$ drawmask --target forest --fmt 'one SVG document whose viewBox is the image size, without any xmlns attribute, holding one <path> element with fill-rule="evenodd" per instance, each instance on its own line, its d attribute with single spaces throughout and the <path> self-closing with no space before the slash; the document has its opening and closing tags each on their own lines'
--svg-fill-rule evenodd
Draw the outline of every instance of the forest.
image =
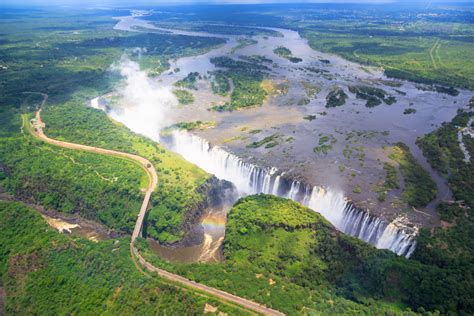
<svg viewBox="0 0 474 316">
<path fill-rule="evenodd" d="M 213 265 L 191 264 L 173 264 L 163 261 L 149 250 L 146 240 L 140 240 L 141 250 L 150 262 L 200 282 L 217 287 L 244 297 L 251 298 L 292 315 L 313 311 L 331 314 L 350 314 L 355 313 L 411 315 L 417 313 L 431 315 L 453 312 L 467 315 L 472 307 L 472 298 L 471 276 L 466 278 L 466 272 L 471 273 L 464 265 L 442 266 L 428 259 L 433 251 L 426 243 L 418 247 L 413 260 L 408 260 L 385 250 L 379 250 L 354 238 L 340 233 L 320 215 L 292 201 L 266 195 L 256 195 L 241 199 L 230 211 L 224 245 L 225 262 Z M 449 254 L 440 250 L 440 255 L 449 258 Z"/>
<path fill-rule="evenodd" d="M 0 193 L 10 194 L 17 202 L 0 201 L 0 288 L 6 291 L 5 310 L 6 314 L 147 314 L 201 314 L 206 303 L 229 315 L 247 315 L 245 311 L 140 272 L 130 256 L 130 236 L 148 179 L 140 167 L 130 160 L 55 147 L 32 137 L 29 121 L 43 99 L 37 92 L 48 93 L 49 99 L 42 111 L 46 134 L 52 138 L 140 155 L 151 161 L 158 174 L 158 186 L 152 197 L 143 232 L 136 245 L 144 257 L 155 265 L 193 280 L 253 300 L 291 315 L 344 314 L 391 315 L 470 315 L 474 309 L 474 171 L 459 146 L 458 134 L 474 116 L 472 110 L 460 110 L 454 119 L 417 140 L 417 144 L 432 167 L 447 180 L 454 199 L 439 204 L 436 209 L 441 221 L 439 227 L 420 228 L 416 250 L 409 260 L 342 234 L 320 215 L 290 200 L 264 195 L 245 196 L 230 209 L 223 246 L 224 261 L 213 264 L 177 264 L 160 259 L 150 248 L 150 237 L 167 246 L 186 239 L 189 218 L 204 202 L 212 176 L 161 145 L 112 120 L 102 111 L 85 106 L 91 98 L 110 92 L 120 78 L 109 67 L 125 53 L 153 77 L 167 70 L 171 59 L 203 53 L 224 43 L 225 39 L 202 36 L 194 37 L 161 33 L 138 34 L 114 30 L 112 17 L 124 14 L 123 10 L 86 9 L 77 11 L 59 8 L 49 10 L 0 11 Z M 387 76 L 429 84 L 423 88 L 452 97 L 474 87 L 472 13 L 457 9 L 436 9 L 436 15 L 424 16 L 421 7 L 411 12 L 387 5 L 382 18 L 373 13 L 370 6 L 335 5 L 302 5 L 296 10 L 288 10 L 288 5 L 169 7 L 165 13 L 153 12 L 144 18 L 159 26 L 246 36 L 279 36 L 278 31 L 254 26 L 291 28 L 306 38 L 314 49 L 337 54 L 357 63 L 381 67 Z M 212 107 L 214 111 L 233 111 L 261 106 L 271 94 L 268 73 L 274 62 L 265 56 L 254 55 L 237 57 L 217 56 L 210 61 L 219 69 L 210 74 L 212 93 L 231 98 L 225 104 Z M 384 201 L 389 191 L 400 189 L 402 199 L 412 207 L 422 208 L 436 197 L 436 185 L 405 144 L 397 142 L 389 146 L 389 160 L 383 163 L 382 181 L 377 190 L 379 201 Z M 117 233 L 119 238 L 95 242 L 69 234 L 61 234 L 49 226 L 37 211 L 26 203 L 96 221 Z M 332 85 L 322 107 L 342 107 L 351 93 L 368 107 L 395 105 L 396 99 L 386 91 L 366 84 L 347 87 Z M 199 73 L 192 72 L 175 84 L 174 93 L 183 107 L 193 103 Z M 209 120 L 177 123 L 169 128 L 199 132 L 216 126 L 215 116 L 230 113 L 209 112 Z M 249 152 L 281 145 L 283 138 L 278 131 L 244 145 Z M 331 151 L 337 139 L 331 134 L 320 133 L 311 154 L 319 158 Z M 305 97 L 294 103 L 306 106 L 322 89 L 308 82 L 298 82 Z M 294 63 L 303 62 L 282 45 L 273 53 Z M 474 139 L 462 137 L 468 152 L 474 157 Z M 245 37 L 235 49 L 255 44 Z M 323 69 L 307 68 L 316 75 L 328 75 Z M 406 119 L 412 119 L 416 110 L 405 108 Z M 316 119 L 316 115 L 307 114 L 304 124 Z M 249 129 L 248 134 L 259 134 L 261 129 Z M 360 186 L 352 191 L 360 194 Z"/>
<path fill-rule="evenodd" d="M 187 162 L 177 155 L 165 149 L 160 145 L 140 135 L 132 133 L 129 129 L 124 126 L 111 121 L 104 112 L 82 106 L 77 101 L 73 100 L 60 106 L 52 106 L 45 109 L 42 114 L 43 119 L 46 124 L 46 133 L 52 137 L 62 139 L 73 142 L 122 151 L 140 155 L 148 159 L 153 163 L 158 174 L 158 186 L 156 192 L 152 197 L 152 208 L 148 213 L 145 230 L 148 235 L 163 242 L 174 242 L 184 237 L 183 224 L 184 217 L 191 207 L 202 201 L 203 197 L 197 190 L 206 182 L 208 176 L 202 170 Z"/>
<path fill-rule="evenodd" d="M 193 314 L 204 310 L 204 304 L 210 304 L 222 312 L 234 315 L 249 315 L 244 311 L 221 303 L 211 298 L 180 289 L 157 278 L 150 278 L 136 269 L 130 257 L 128 238 L 102 241 L 97 243 L 84 239 L 61 234 L 51 228 L 35 210 L 20 203 L 0 201 L 0 228 L 2 232 L 2 241 L 0 245 L 0 286 L 4 287 L 8 293 L 5 311 L 8 314 L 24 315 L 69 314 L 107 314 L 114 315 L 137 314 L 146 315 L 159 313 L 168 314 Z"/>
</svg>

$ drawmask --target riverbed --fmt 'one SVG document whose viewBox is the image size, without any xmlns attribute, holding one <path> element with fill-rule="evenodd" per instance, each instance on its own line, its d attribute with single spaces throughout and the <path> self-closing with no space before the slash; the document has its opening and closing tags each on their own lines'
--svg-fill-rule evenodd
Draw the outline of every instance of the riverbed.
<svg viewBox="0 0 474 316">
<path fill-rule="evenodd" d="M 200 55 L 185 57 L 170 61 L 170 70 L 153 79 L 155 84 L 161 88 L 171 90 L 173 83 L 184 78 L 190 71 L 205 75 L 217 69 L 210 61 L 211 57 L 226 56 L 236 59 L 240 56 L 260 55 L 272 59 L 272 67 L 267 78 L 275 84 L 286 84 L 288 92 L 269 97 L 261 107 L 231 112 L 216 112 L 207 110 L 212 106 L 224 103 L 229 98 L 212 94 L 209 80 L 199 80 L 193 93 L 196 102 L 188 106 L 177 106 L 167 113 L 168 123 L 187 121 L 215 121 L 218 125 L 212 129 L 194 132 L 200 137 L 247 161 L 264 168 L 274 167 L 287 176 L 301 181 L 309 185 L 330 188 L 342 193 L 356 205 L 388 221 L 403 215 L 413 225 L 427 227 L 440 225 L 434 206 L 439 200 L 452 198 L 446 183 L 430 166 L 415 143 L 416 138 L 430 132 L 455 116 L 458 109 L 464 107 L 472 96 L 473 92 L 461 90 L 458 96 L 442 94 L 415 83 L 387 78 L 383 75 L 383 69 L 359 65 L 337 56 L 312 50 L 306 41 L 296 31 L 271 27 L 283 37 L 252 36 L 256 43 L 237 50 L 238 40 L 244 36 L 226 35 L 184 31 L 159 28 L 138 16 L 133 16 L 119 17 L 115 29 L 125 31 L 142 32 L 148 29 L 154 32 L 169 32 L 177 35 L 218 37 L 227 39 L 225 44 Z M 406 143 L 420 164 L 430 172 L 438 187 L 438 197 L 423 210 L 413 210 L 399 199 L 400 190 L 391 192 L 384 202 L 379 202 L 374 188 L 385 180 L 384 162 L 389 162 L 390 146 L 399 141 Z M 128 103 L 108 110 L 111 117 L 124 123 L 132 129 L 158 141 L 160 126 L 152 116 L 141 115 L 140 122 L 130 122 L 127 111 L 140 111 L 141 104 Z M 366 108 L 364 100 L 357 99 L 347 88 L 352 85 L 369 85 L 384 89 L 398 101 L 391 105 L 382 104 L 372 108 Z M 202 245 L 194 246 L 189 249 L 187 258 L 191 261 L 215 261 L 219 252 L 216 247 L 224 233 L 223 229 L 214 234 L 206 234 Z M 325 96 L 336 86 L 346 90 L 348 99 L 345 105 L 327 109 Z M 248 144 L 274 134 L 278 139 L 278 145 L 271 148 L 247 148 Z M 303 60 L 298 64 L 273 54 L 273 50 L 282 44 L 291 50 L 293 55 Z M 320 92 L 305 105 L 297 105 L 306 94 L 302 82 L 320 87 Z M 322 136 L 330 136 L 335 140 L 331 150 L 324 154 L 313 152 Z M 154 249 L 171 260 L 187 261 L 171 250 L 158 246 Z M 134 129 L 136 125 L 153 127 L 151 132 Z M 211 249 L 214 255 L 206 259 L 199 256 Z M 403 114 L 406 108 L 416 108 L 415 114 Z M 222 209 L 218 216 L 225 221 L 226 210 Z M 322 70 L 324 75 L 308 71 L 309 68 Z M 254 134 L 248 132 L 252 130 L 262 130 Z M 202 217 L 205 226 L 206 217 Z"/>
</svg>

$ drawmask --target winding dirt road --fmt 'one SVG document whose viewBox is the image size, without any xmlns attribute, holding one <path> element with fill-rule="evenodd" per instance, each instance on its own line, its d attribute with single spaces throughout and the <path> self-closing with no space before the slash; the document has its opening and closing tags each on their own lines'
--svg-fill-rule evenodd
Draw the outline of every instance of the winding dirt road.
<svg viewBox="0 0 474 316">
<path fill-rule="evenodd" d="M 45 135 L 43 130 L 45 126 L 41 119 L 41 109 L 49 97 L 45 94 L 40 93 L 44 98 L 39 110 L 35 114 L 35 118 L 32 122 L 33 129 L 30 129 L 34 136 L 50 144 L 61 147 L 120 157 L 137 162 L 145 170 L 149 177 L 149 182 L 132 235 L 130 245 L 132 257 L 138 259 L 139 263 L 150 272 L 156 273 L 161 277 L 185 287 L 201 292 L 231 303 L 236 304 L 260 314 L 269 315 L 284 315 L 283 313 L 266 307 L 260 304 L 214 288 L 195 282 L 183 277 L 158 268 L 146 261 L 140 254 L 134 245 L 136 238 L 140 236 L 151 195 L 156 188 L 158 179 L 156 171 L 154 167 L 150 161 L 140 156 L 122 152 L 90 146 L 72 143 L 52 139 Z"/>
</svg>

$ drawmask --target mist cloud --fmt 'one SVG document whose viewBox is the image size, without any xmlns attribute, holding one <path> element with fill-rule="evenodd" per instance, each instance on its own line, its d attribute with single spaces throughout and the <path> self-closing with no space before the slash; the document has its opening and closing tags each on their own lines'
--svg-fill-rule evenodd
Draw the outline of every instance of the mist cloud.
<svg viewBox="0 0 474 316">
<path fill-rule="evenodd" d="M 145 71 L 141 70 L 138 63 L 129 59 L 125 54 L 119 61 L 111 66 L 112 70 L 120 73 L 124 79 L 122 83 L 117 87 L 116 91 L 120 98 L 119 102 L 113 106 L 109 113 L 111 117 L 121 122 L 135 132 L 145 135 L 155 140 L 159 140 L 159 130 L 167 125 L 171 124 L 170 117 L 170 113 L 178 104 L 175 96 L 171 91 L 171 87 L 162 86 L 150 79 Z"/>
</svg>

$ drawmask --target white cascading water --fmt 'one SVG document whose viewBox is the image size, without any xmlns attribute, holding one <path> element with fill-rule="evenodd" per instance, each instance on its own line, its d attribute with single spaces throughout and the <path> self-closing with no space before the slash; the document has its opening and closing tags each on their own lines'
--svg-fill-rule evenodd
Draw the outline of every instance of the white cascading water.
<svg viewBox="0 0 474 316">
<path fill-rule="evenodd" d="M 388 249 L 407 258 L 414 252 L 416 244 L 415 237 L 417 233 L 416 229 L 407 227 L 403 218 L 399 218 L 389 223 L 353 206 L 340 192 L 319 187 L 311 187 L 299 181 L 292 181 L 283 177 L 276 168 L 272 168 L 268 171 L 247 162 L 217 146 L 213 146 L 208 142 L 201 138 L 185 131 L 174 131 L 171 136 L 172 141 L 170 145 L 174 151 L 180 154 L 187 160 L 219 178 L 232 182 L 237 188 L 242 196 L 251 194 L 264 193 L 291 199 L 300 203 L 321 214 L 339 230 L 347 234 L 358 238 L 375 246 L 380 249 Z"/>
</svg>

